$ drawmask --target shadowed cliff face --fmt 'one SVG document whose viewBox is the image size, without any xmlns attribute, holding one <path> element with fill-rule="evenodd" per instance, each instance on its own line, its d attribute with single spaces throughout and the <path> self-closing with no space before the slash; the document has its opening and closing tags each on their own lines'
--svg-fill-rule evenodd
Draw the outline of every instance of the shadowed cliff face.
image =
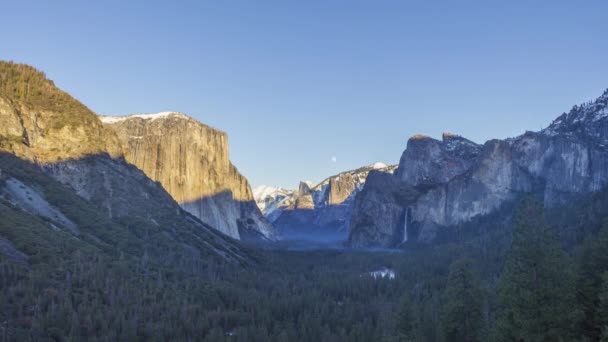
<svg viewBox="0 0 608 342">
<path fill-rule="evenodd" d="M 23 234 L 50 235 L 50 243 L 64 245 L 74 243 L 85 249 L 88 244 L 106 253 L 136 258 L 143 263 L 161 264 L 191 272 L 200 272 L 210 262 L 225 261 L 240 264 L 250 262 L 250 258 L 235 241 L 196 219 L 180 208 L 159 184 L 150 180 L 141 170 L 123 161 L 111 158 L 107 155 L 91 155 L 81 158 L 40 165 L 19 158 L 12 154 L 0 151 L 0 208 L 14 216 L 22 216 L 27 223 L 20 226 L 18 231 L 7 222 L 0 220 L 0 236 L 16 243 L 25 255 L 38 252 L 36 246 L 23 245 Z M 5 251 L 0 245 L 0 253 L 6 255 Z M 36 233 L 28 230 L 42 229 Z M 56 242 L 69 237 L 68 241 Z"/>
<path fill-rule="evenodd" d="M 412 218 L 408 216 L 406 207 L 414 202 L 421 195 L 415 188 L 400 181 L 396 175 L 382 172 L 371 172 L 367 178 L 366 184 L 361 192 L 356 195 L 352 216 L 351 225 L 348 240 L 348 244 L 353 247 L 381 246 L 394 247 L 408 240 L 404 228 Z"/>
<path fill-rule="evenodd" d="M 408 239 L 431 241 L 437 236 L 438 232 L 467 222 L 477 217 L 491 214 L 526 193 L 536 193 L 541 194 L 547 207 L 558 207 L 589 193 L 598 191 L 608 185 L 608 91 L 594 101 L 581 106 L 576 106 L 567 114 L 563 114 L 548 127 L 540 132 L 528 132 L 518 137 L 505 140 L 491 140 L 480 146 L 460 137 L 445 134 L 442 141 L 420 136 L 411 137 L 394 177 L 381 182 L 367 182 L 364 189 L 357 197 L 352 219 L 350 241 L 352 246 L 361 247 L 378 246 L 393 247 Z M 395 201 L 395 194 L 407 195 L 408 190 L 395 184 L 406 185 L 418 189 L 419 195 L 407 202 Z"/>
<path fill-rule="evenodd" d="M 148 115 L 136 115 L 125 117 L 101 117 L 102 121 L 117 134 L 123 146 L 126 160 L 141 169 L 150 178 L 160 183 L 185 210 L 228 235 L 239 239 L 241 229 L 253 230 L 268 238 L 274 238 L 274 229 L 255 206 L 250 185 L 229 160 L 227 134 L 202 124 L 188 116 L 178 113 L 168 112 Z"/>
</svg>

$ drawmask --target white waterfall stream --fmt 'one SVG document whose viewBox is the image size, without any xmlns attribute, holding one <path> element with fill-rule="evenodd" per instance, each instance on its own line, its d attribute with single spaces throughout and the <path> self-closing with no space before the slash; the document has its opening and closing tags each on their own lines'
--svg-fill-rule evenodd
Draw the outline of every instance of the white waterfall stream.
<svg viewBox="0 0 608 342">
<path fill-rule="evenodd" d="M 405 208 L 407 209 L 404 212 L 404 223 L 403 236 L 402 243 L 408 242 L 407 241 L 407 234 L 408 222 L 408 218 L 409 208 Z"/>
</svg>

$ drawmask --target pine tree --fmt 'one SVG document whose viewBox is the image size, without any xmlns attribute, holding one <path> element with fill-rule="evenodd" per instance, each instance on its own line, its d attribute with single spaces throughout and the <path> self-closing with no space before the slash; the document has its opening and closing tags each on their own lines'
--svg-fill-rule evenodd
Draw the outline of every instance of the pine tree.
<svg viewBox="0 0 608 342">
<path fill-rule="evenodd" d="M 415 329 L 415 318 L 413 314 L 412 304 L 409 295 L 405 294 L 402 299 L 398 319 L 398 336 L 400 342 L 408 342 L 416 340 Z"/>
<path fill-rule="evenodd" d="M 608 272 L 604 272 L 602 277 L 603 281 L 601 290 L 599 294 L 598 321 L 601 328 L 601 342 L 608 342 Z"/>
<path fill-rule="evenodd" d="M 443 307 L 442 321 L 441 324 L 444 336 L 446 341 L 459 341 L 466 342 L 483 341 L 482 334 L 484 324 L 483 319 L 483 295 L 478 277 L 472 270 L 472 262 L 468 259 L 460 259 L 453 262 L 450 267 L 450 271 L 445 291 L 445 295 L 446 301 Z"/>
<path fill-rule="evenodd" d="M 514 232 L 511 251 L 501 277 L 499 287 L 499 310 L 495 333 L 497 341 L 523 341 L 527 342 L 546 341 L 572 341 L 573 327 L 576 317 L 573 277 L 568 262 L 567 256 L 562 249 L 557 238 L 544 222 L 542 203 L 532 197 L 522 200 L 515 219 L 516 227 Z"/>
<path fill-rule="evenodd" d="M 599 340 L 602 333 L 602 327 L 599 318 L 600 294 L 602 283 L 602 274 L 608 271 L 608 223 L 602 229 L 592 241 L 588 243 L 584 249 L 577 284 L 577 298 L 581 305 L 584 316 L 580 328 L 583 336 L 591 341 L 595 341 Z"/>
</svg>

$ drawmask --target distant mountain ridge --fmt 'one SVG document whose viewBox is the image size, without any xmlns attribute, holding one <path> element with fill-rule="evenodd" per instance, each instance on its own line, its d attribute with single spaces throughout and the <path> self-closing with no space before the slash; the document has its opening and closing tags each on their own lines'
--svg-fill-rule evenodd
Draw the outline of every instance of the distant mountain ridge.
<svg viewBox="0 0 608 342">
<path fill-rule="evenodd" d="M 308 234 L 325 234 L 346 236 L 349 230 L 350 216 L 356 193 L 361 190 L 370 171 L 375 171 L 393 173 L 397 166 L 389 166 L 383 163 L 378 162 L 371 165 L 343 172 L 329 177 L 317 184 L 310 182 L 300 182 L 298 190 L 288 190 L 280 188 L 274 188 L 266 186 L 257 188 L 258 196 L 255 201 L 266 217 L 276 226 L 278 231 L 286 235 L 294 234 L 304 236 Z"/>
</svg>

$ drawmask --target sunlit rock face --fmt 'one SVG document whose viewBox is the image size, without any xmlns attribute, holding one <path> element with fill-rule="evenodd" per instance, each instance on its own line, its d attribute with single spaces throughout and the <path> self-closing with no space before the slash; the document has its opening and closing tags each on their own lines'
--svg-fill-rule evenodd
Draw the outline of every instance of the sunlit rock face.
<svg viewBox="0 0 608 342">
<path fill-rule="evenodd" d="M 238 171 L 229 160 L 228 139 L 226 133 L 203 124 L 181 113 L 165 112 L 154 114 L 144 114 L 121 117 L 102 116 L 101 120 L 116 133 L 123 147 L 126 160 L 139 168 L 151 179 L 159 182 L 183 208 L 206 223 L 235 238 L 240 238 L 242 233 L 253 233 L 269 238 L 275 237 L 273 227 L 264 217 L 256 206 L 249 183 Z"/>
<path fill-rule="evenodd" d="M 311 188 L 309 184 L 305 182 L 300 182 L 297 194 L 295 201 L 293 205 L 293 209 L 299 209 L 310 210 L 314 209 L 314 204 L 312 196 Z"/>
<path fill-rule="evenodd" d="M 70 102 L 71 112 L 66 112 L 53 108 L 40 108 L 23 101 L 16 101 L 0 94 L 0 148 L 11 152 L 21 158 L 41 163 L 51 163 L 69 159 L 74 159 L 93 154 L 107 154 L 113 157 L 119 157 L 121 153 L 120 143 L 114 133 L 106 129 L 90 110 L 64 93 L 62 93 Z"/>
<path fill-rule="evenodd" d="M 330 178 L 329 183 L 329 190 L 328 201 L 329 205 L 337 205 L 343 202 L 354 192 L 357 185 L 353 176 L 349 173 Z"/>
<path fill-rule="evenodd" d="M 600 97 L 594 101 L 574 108 L 558 118 L 547 128 L 539 132 L 528 132 L 515 138 L 489 141 L 482 146 L 460 137 L 445 133 L 441 141 L 423 136 L 414 136 L 409 140 L 394 176 L 387 175 L 383 181 L 368 181 L 363 190 L 358 194 L 353 212 L 349 242 L 356 247 L 375 246 L 394 247 L 407 240 L 432 241 L 440 229 L 448 229 L 477 217 L 492 213 L 502 206 L 526 193 L 541 193 L 547 207 L 558 207 L 583 195 L 600 190 L 608 184 L 608 91 Z M 417 191 L 418 195 L 405 201 L 396 199 L 400 193 L 408 192 L 404 187 Z"/>
</svg>

